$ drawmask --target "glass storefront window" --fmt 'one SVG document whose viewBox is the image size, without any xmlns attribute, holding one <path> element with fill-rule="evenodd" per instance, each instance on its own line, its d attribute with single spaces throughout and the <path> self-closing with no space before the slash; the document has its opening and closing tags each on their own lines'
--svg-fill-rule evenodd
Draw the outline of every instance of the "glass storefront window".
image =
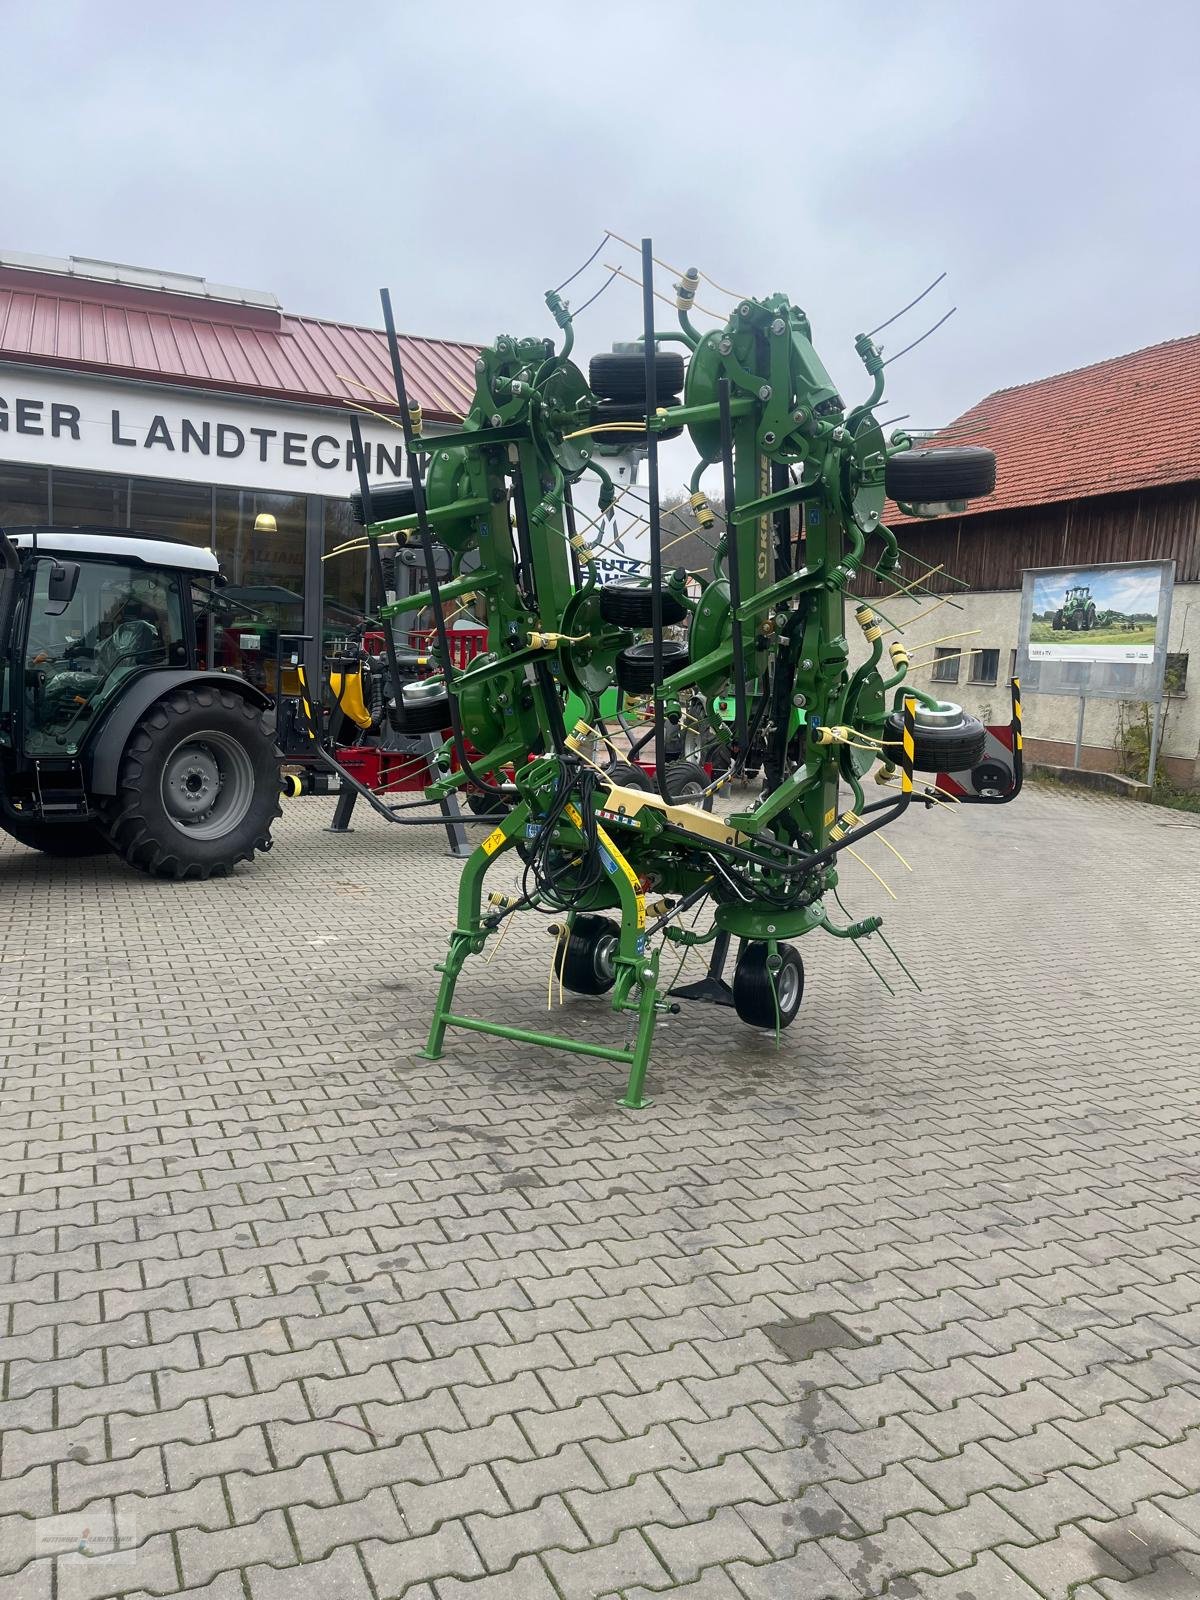
<svg viewBox="0 0 1200 1600">
<path fill-rule="evenodd" d="M 212 486 L 147 479 L 132 479 L 131 484 L 130 526 L 141 532 L 206 548 L 211 546 L 213 538 L 213 491 Z"/>
<path fill-rule="evenodd" d="M 219 591 L 222 615 L 216 629 L 215 650 L 217 664 L 241 671 L 253 684 L 273 694 L 280 633 L 302 633 L 307 497 L 216 488 L 216 552 L 228 584 Z M 255 528 L 257 518 L 273 516 L 275 528 Z"/>
<path fill-rule="evenodd" d="M 362 537 L 362 528 L 354 521 L 348 501 L 326 500 L 324 506 L 324 554 L 330 558 L 322 562 L 324 581 L 323 634 L 352 632 L 364 617 L 367 594 L 367 549 L 352 550 L 339 554 L 331 554 L 338 546 Z"/>
<path fill-rule="evenodd" d="M 0 526 L 13 526 L 48 523 L 49 511 L 49 468 L 5 463 L 0 463 Z"/>
<path fill-rule="evenodd" d="M 53 522 L 55 526 L 64 527 L 91 525 L 110 528 L 125 528 L 129 527 L 129 478 L 109 474 L 68 471 L 55 468 L 53 479 Z"/>
</svg>

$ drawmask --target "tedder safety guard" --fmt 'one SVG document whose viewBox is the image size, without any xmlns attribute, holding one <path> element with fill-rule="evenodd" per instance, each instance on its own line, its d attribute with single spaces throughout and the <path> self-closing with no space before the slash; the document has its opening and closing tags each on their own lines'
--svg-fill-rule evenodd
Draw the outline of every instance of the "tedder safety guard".
<svg viewBox="0 0 1200 1600">
<path fill-rule="evenodd" d="M 779 1033 L 794 1020 L 804 989 L 804 966 L 792 940 L 818 929 L 861 947 L 876 935 L 907 974 L 874 917 L 834 919 L 841 856 L 912 807 L 1012 799 L 1021 785 L 1017 685 L 1008 764 L 984 761 L 988 733 L 976 719 L 910 684 L 910 659 L 896 623 L 856 590 L 868 574 L 907 599 L 929 594 L 934 573 L 906 555 L 882 519 L 887 494 L 913 516 L 953 512 L 995 488 L 995 457 L 980 447 L 930 448 L 876 421 L 885 381 L 885 355 L 869 333 L 854 342 L 871 386 L 865 401 L 848 407 L 816 352 L 807 315 L 784 294 L 736 300 L 722 325 L 702 334 L 693 323 L 700 273 L 690 268 L 675 286 L 678 332 L 655 329 L 652 245 L 643 240 L 641 337 L 593 358 L 587 376 L 572 361 L 574 318 L 559 290 L 545 296 L 563 341 L 503 336 L 479 352 L 470 406 L 459 430 L 428 437 L 408 396 L 388 294 L 382 296 L 409 481 L 363 489 L 365 534 L 376 564 L 381 539 L 420 547 L 428 587 L 382 609 L 388 619 L 431 608 L 438 675 L 403 696 L 412 714 L 450 730 L 427 801 L 464 786 L 492 810 L 495 824 L 467 861 L 425 1053 L 438 1058 L 449 1030 L 462 1029 L 612 1060 L 629 1069 L 622 1105 L 641 1108 L 656 1018 L 695 998 L 730 1002 L 747 1024 Z M 463 965 L 523 911 L 554 918 L 551 981 L 582 995 L 605 996 L 624 1021 L 622 1043 L 594 1043 L 465 1015 L 454 1004 Z M 596 534 L 578 526 L 571 489 L 588 475 L 598 482 L 601 523 L 620 494 L 607 467 L 631 450 L 645 454 L 649 556 L 642 578 L 601 582 Z M 664 570 L 658 442 L 686 430 L 698 458 L 690 488 L 694 526 L 715 541 L 711 576 Z M 696 726 L 725 761 L 683 790 L 668 755 L 666 727 Z M 652 732 L 643 769 L 614 746 L 601 701 L 640 701 Z M 662 952 L 709 944 L 714 952 L 708 978 L 673 994 L 659 973 Z M 452 656 L 448 607 L 470 603 L 487 630 L 487 650 L 462 666 Z M 706 808 L 752 760 L 765 779 L 758 800 L 725 816 Z M 521 869 L 515 892 L 483 894 L 488 872 L 516 857 Z M 722 474 L 724 514 L 711 507 L 699 481 L 709 466 Z M 855 667 L 846 638 L 847 601 L 868 650 Z M 969 773 L 984 764 L 987 781 L 950 790 L 936 775 Z M 739 941 L 732 987 L 720 975 L 731 940 Z M 892 793 L 867 801 L 867 776 Z"/>
</svg>

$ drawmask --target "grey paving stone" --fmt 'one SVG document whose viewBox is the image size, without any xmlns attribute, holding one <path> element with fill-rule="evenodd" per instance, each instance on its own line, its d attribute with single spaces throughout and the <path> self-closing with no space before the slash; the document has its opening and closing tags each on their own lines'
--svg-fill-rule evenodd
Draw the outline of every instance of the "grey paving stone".
<svg viewBox="0 0 1200 1600">
<path fill-rule="evenodd" d="M 0 948 L 32 948 L 66 903 L 81 957 L 71 995 L 46 1008 L 55 962 L 0 963 L 0 1230 L 4 1238 L 0 1518 L 83 1513 L 110 1499 L 149 1536 L 133 1580 L 108 1556 L 61 1569 L 57 1600 L 130 1594 L 245 1600 L 322 1594 L 337 1600 L 565 1600 L 676 1594 L 683 1600 L 877 1594 L 891 1575 L 888 1600 L 1027 1600 L 1188 1593 L 1200 1512 L 1200 1212 L 1193 1155 L 1200 1129 L 1192 952 L 1200 941 L 1200 862 L 1138 810 L 1032 790 L 980 830 L 967 816 L 905 819 L 903 848 L 940 890 L 903 906 L 925 993 L 890 1005 L 882 1055 L 877 996 L 865 966 L 814 940 L 810 1001 L 780 1050 L 699 1010 L 666 1020 L 651 1068 L 654 1105 L 636 1118 L 614 1110 L 615 1069 L 462 1034 L 437 1063 L 418 1058 L 458 870 L 420 830 L 388 833 L 368 816 L 338 840 L 322 832 L 329 802 L 301 801 L 282 822 L 278 851 L 221 883 L 182 886 L 178 919 L 116 862 L 50 863 L 0 842 Z M 1088 921 L 1086 966 L 1119 965 L 1130 985 L 1098 997 L 1063 960 L 1061 925 L 1012 893 L 945 940 L 946 897 L 1009 880 L 1016 841 L 1030 882 L 1061 872 L 1066 835 L 1076 869 L 1139 901 L 1150 884 L 1162 913 L 1131 948 L 1117 918 Z M 283 925 L 309 930 L 369 889 L 388 904 L 405 982 L 351 943 L 321 946 L 301 985 L 264 972 L 260 957 Z M 467 999 L 510 1018 L 543 1012 L 535 929 L 513 928 L 510 959 Z M 610 1013 L 569 999 L 560 1024 L 596 1041 L 612 1037 Z M 798 1322 L 813 1349 L 793 1362 L 762 1328 Z M 1147 1053 L 1140 992 L 1176 1023 Z M 48 1600 L 46 1564 L 21 1570 L 31 1600 Z"/>
</svg>

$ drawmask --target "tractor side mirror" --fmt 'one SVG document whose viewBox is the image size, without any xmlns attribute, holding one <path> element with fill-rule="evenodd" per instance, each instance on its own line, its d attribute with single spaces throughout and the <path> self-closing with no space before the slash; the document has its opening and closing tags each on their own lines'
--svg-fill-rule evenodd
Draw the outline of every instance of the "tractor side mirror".
<svg viewBox="0 0 1200 1600">
<path fill-rule="evenodd" d="M 81 573 L 80 564 L 75 562 L 55 562 L 48 576 L 46 613 L 55 617 L 63 614 L 75 596 Z"/>
</svg>

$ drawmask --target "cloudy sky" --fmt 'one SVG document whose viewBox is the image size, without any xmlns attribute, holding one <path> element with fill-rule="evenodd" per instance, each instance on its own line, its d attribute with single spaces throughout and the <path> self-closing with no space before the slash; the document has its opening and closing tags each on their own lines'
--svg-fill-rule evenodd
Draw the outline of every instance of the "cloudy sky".
<svg viewBox="0 0 1200 1600">
<path fill-rule="evenodd" d="M 376 323 L 380 284 L 390 285 L 403 330 L 453 338 L 553 332 L 540 298 L 590 254 L 605 229 L 654 238 L 658 254 L 674 265 L 696 264 L 740 292 L 786 291 L 810 313 L 821 352 L 850 399 L 864 387 L 851 343 L 945 270 L 947 281 L 887 335 L 896 351 L 953 305 L 958 314 L 895 368 L 888 398 L 918 426 L 945 422 L 988 391 L 1198 330 L 1196 69 L 1200 7 L 1171 0 L 957 0 L 866 0 L 838 8 L 805 0 L 552 5 L 536 0 L 324 4 L 213 0 L 201 7 L 3 0 L 7 150 L 0 176 L 0 248 L 112 259 L 197 273 L 222 282 L 273 290 L 289 310 Z M 618 280 L 579 323 L 584 354 L 637 331 L 638 291 Z M 578 304 L 602 282 L 607 260 L 637 272 L 636 257 L 611 241 L 574 288 Z"/>
</svg>

